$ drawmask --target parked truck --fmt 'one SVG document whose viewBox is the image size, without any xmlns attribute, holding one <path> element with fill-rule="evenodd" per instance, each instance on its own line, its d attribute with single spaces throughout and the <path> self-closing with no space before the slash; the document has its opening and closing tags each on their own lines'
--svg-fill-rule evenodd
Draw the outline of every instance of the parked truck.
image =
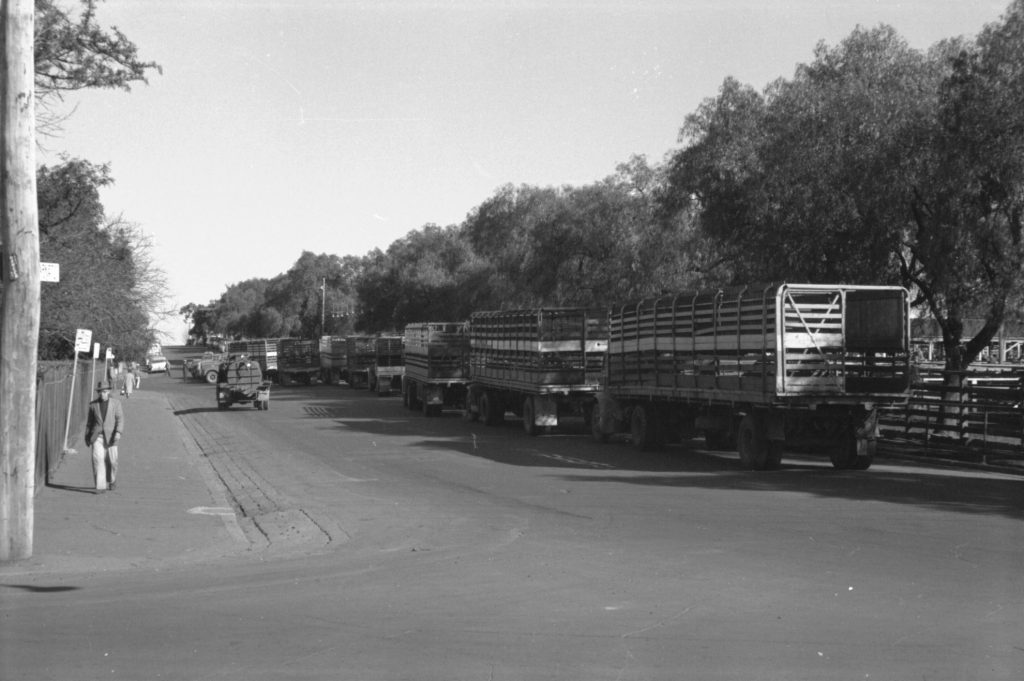
<svg viewBox="0 0 1024 681">
<path fill-rule="evenodd" d="M 320 377 L 322 382 L 328 384 L 334 384 L 347 380 L 347 342 L 345 337 L 324 336 L 319 339 Z"/>
<path fill-rule="evenodd" d="M 287 385 L 296 382 L 308 385 L 316 381 L 321 372 L 319 349 L 319 345 L 316 341 L 291 338 L 283 338 L 278 341 L 277 360 L 277 377 L 279 385 Z"/>
<path fill-rule="evenodd" d="M 525 431 L 531 435 L 558 426 L 560 417 L 577 414 L 589 419 L 598 391 L 604 354 L 607 348 L 607 314 L 593 314 L 584 308 L 541 308 L 473 313 L 469 321 L 470 359 L 470 378 L 465 416 L 469 420 L 482 419 L 487 426 L 501 423 L 507 410 L 522 418 Z"/>
<path fill-rule="evenodd" d="M 702 433 L 710 449 L 736 449 L 744 467 L 757 470 L 778 466 L 786 447 L 800 446 L 808 451 L 827 451 L 836 469 L 868 469 L 875 453 L 878 408 L 906 402 L 910 385 L 909 301 L 907 291 L 901 287 L 798 284 L 774 284 L 726 290 L 699 291 L 644 300 L 612 309 L 609 321 L 609 341 L 603 387 L 591 424 L 594 437 L 603 441 L 616 432 L 629 432 L 634 447 L 645 450 Z"/>
<path fill-rule="evenodd" d="M 229 342 L 227 353 L 229 357 L 244 355 L 251 360 L 258 362 L 265 377 L 269 380 L 275 380 L 278 369 L 278 340 L 262 338 Z"/>
<path fill-rule="evenodd" d="M 384 395 L 401 390 L 401 380 L 404 373 L 404 338 L 399 335 L 385 335 L 376 337 L 374 342 L 375 352 L 374 363 L 370 370 L 369 383 L 369 388 L 379 395 Z"/>
<path fill-rule="evenodd" d="M 370 387 L 370 374 L 376 362 L 376 339 L 372 336 L 351 336 L 346 339 L 346 364 L 347 382 L 350 387 Z"/>
<path fill-rule="evenodd" d="M 198 358 L 186 360 L 183 364 L 183 371 L 187 371 L 189 377 L 199 380 L 204 380 L 208 383 L 213 384 L 217 383 L 217 375 L 220 364 L 227 359 L 227 355 L 222 353 L 204 352 L 202 356 Z"/>
<path fill-rule="evenodd" d="M 409 409 L 421 409 L 424 416 L 438 416 L 446 408 L 465 409 L 469 372 L 469 340 L 466 322 L 430 322 L 406 325 L 405 330 L 404 374 L 401 388 L 404 406 Z"/>
<path fill-rule="evenodd" d="M 258 410 L 269 410 L 270 382 L 265 378 L 258 362 L 243 355 L 219 364 L 216 388 L 217 409 L 225 410 L 234 404 L 251 404 Z"/>
</svg>

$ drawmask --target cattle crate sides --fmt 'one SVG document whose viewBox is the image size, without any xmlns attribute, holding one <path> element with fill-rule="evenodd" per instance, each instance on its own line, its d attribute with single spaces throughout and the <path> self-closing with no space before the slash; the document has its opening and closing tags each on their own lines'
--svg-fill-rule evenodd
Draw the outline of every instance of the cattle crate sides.
<svg viewBox="0 0 1024 681">
<path fill-rule="evenodd" d="M 877 409 L 906 402 L 910 386 L 909 299 L 902 287 L 810 284 L 773 284 L 732 289 L 680 293 L 614 307 L 609 316 L 609 339 L 603 387 L 592 421 L 592 435 L 601 441 L 618 432 L 628 432 L 637 449 L 650 449 L 702 433 L 710 449 L 736 449 L 745 467 L 759 470 L 779 465 L 784 447 L 799 446 L 810 451 L 827 451 L 835 468 L 865 469 L 871 465 L 877 437 Z"/>
</svg>

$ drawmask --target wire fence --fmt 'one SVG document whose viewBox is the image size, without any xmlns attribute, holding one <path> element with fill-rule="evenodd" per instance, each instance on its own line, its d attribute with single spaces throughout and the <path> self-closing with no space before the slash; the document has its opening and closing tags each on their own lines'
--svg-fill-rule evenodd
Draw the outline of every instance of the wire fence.
<svg viewBox="0 0 1024 681">
<path fill-rule="evenodd" d="M 84 449 L 84 429 L 94 385 L 103 371 L 103 363 L 95 367 L 90 360 L 78 360 L 76 370 L 74 361 L 39 361 L 37 375 L 36 412 L 36 490 L 40 489 L 43 483 L 48 481 L 60 464 L 65 451 Z"/>
</svg>

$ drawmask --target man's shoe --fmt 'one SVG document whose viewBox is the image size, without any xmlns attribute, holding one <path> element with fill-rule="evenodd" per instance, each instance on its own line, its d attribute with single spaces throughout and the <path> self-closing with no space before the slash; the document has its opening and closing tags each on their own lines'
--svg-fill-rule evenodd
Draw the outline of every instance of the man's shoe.
<svg viewBox="0 0 1024 681">
<path fill-rule="evenodd" d="M 108 489 L 112 491 L 116 489 L 116 482 L 110 482 L 108 486 Z"/>
</svg>

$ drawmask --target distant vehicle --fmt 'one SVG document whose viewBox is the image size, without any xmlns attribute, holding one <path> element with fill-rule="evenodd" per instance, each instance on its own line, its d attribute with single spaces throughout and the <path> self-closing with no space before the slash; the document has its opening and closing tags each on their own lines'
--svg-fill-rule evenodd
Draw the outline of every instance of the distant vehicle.
<svg viewBox="0 0 1024 681">
<path fill-rule="evenodd" d="M 167 372 L 168 370 L 168 363 L 166 358 L 161 355 L 148 355 L 145 364 L 145 368 L 148 373 Z"/>
</svg>

